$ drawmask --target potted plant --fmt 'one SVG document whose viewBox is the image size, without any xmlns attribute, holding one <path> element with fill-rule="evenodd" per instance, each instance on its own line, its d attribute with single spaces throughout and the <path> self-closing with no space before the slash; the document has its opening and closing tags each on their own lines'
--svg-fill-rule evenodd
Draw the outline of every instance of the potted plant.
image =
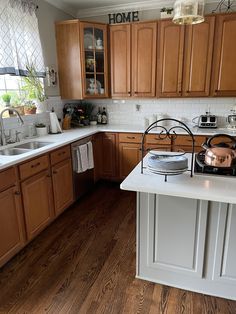
<svg viewBox="0 0 236 314">
<path fill-rule="evenodd" d="M 18 111 L 20 115 L 24 115 L 25 114 L 24 109 L 24 101 L 23 97 L 18 95 L 18 94 L 13 92 L 12 94 L 11 92 L 11 107 L 12 107 Z M 14 112 L 13 115 L 15 115 Z"/>
<path fill-rule="evenodd" d="M 24 106 L 24 110 L 25 114 L 29 115 L 34 114 L 36 114 L 37 107 L 36 106 L 32 101 L 27 101 L 29 102 L 26 102 Z"/>
<path fill-rule="evenodd" d="M 6 107 L 10 107 L 11 95 L 7 93 L 6 93 L 2 95 L 2 98 L 6 106 Z"/>
<path fill-rule="evenodd" d="M 48 130 L 46 125 L 43 123 L 37 123 L 35 126 L 37 135 L 40 136 L 46 136 L 48 134 Z"/>
<path fill-rule="evenodd" d="M 173 17 L 174 9 L 172 8 L 166 8 L 164 7 L 160 10 L 161 14 L 161 19 L 164 19 Z"/>
<path fill-rule="evenodd" d="M 26 66 L 26 67 L 28 74 L 24 79 L 24 84 L 23 89 L 26 93 L 26 97 L 30 100 L 32 100 L 36 103 L 37 111 L 38 112 L 45 112 L 47 108 L 46 99 L 42 83 L 40 79 L 37 75 L 37 73 L 34 64 L 30 64 Z"/>
</svg>

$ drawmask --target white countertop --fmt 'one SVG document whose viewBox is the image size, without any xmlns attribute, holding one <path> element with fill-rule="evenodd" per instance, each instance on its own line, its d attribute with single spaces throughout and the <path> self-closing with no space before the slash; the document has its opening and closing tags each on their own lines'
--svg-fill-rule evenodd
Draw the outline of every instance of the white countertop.
<svg viewBox="0 0 236 314">
<path fill-rule="evenodd" d="M 148 169 L 144 169 L 144 173 L 141 175 L 141 163 L 135 167 L 135 168 L 121 184 L 121 189 L 131 191 L 150 193 L 173 196 L 197 199 L 231 203 L 236 204 L 236 195 L 235 191 L 236 183 L 236 177 L 227 177 L 197 174 L 190 178 L 190 171 L 183 174 L 174 176 L 169 176 L 166 183 L 164 180 L 164 176 L 151 173 Z M 145 165 L 148 157 L 148 154 L 144 159 L 144 165 Z"/>
<path fill-rule="evenodd" d="M 99 132 L 126 132 L 143 133 L 145 128 L 140 126 L 124 125 L 100 125 L 98 126 L 91 126 L 68 130 L 63 132 L 62 134 L 50 135 L 22 141 L 17 144 L 33 141 L 33 140 L 45 142 L 53 142 L 50 145 L 18 155 L 10 156 L 4 156 L 0 155 L 0 170 L 24 161 L 60 147 L 64 145 L 69 144 L 75 141 L 91 135 L 95 134 Z M 228 133 L 228 129 L 203 130 L 205 129 L 192 128 L 193 135 L 213 135 L 219 133 Z M 1 150 L 6 147 L 9 148 L 15 146 L 16 144 L 8 145 L 4 147 L 0 147 Z M 187 134 L 182 131 L 178 129 L 178 134 Z M 231 132 L 230 135 L 236 135 L 236 133 Z"/>
</svg>

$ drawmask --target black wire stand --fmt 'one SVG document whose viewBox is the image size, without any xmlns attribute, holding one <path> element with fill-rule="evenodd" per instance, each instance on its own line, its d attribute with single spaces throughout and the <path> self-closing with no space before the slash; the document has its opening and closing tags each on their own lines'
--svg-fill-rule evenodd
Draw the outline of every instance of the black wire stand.
<svg viewBox="0 0 236 314">
<path fill-rule="evenodd" d="M 187 125 L 181 121 L 171 118 L 164 118 L 166 119 L 162 119 L 158 120 L 150 125 L 148 127 L 143 134 L 142 138 L 141 149 L 142 158 L 141 163 L 141 174 L 143 174 L 143 170 L 147 168 L 145 166 L 144 168 L 144 163 L 143 161 L 145 156 L 146 150 L 150 150 L 147 147 L 145 150 L 145 139 L 148 134 L 152 131 L 156 131 L 157 132 L 151 134 L 156 134 L 157 138 L 156 139 L 160 141 L 168 139 L 171 141 L 177 139 L 178 135 L 176 132 L 177 128 L 183 131 L 191 138 L 191 143 L 192 149 L 190 153 L 191 155 L 191 165 L 190 169 L 185 170 L 190 172 L 190 176 L 193 177 L 194 162 L 195 142 L 194 136 L 193 134 Z M 172 173 L 162 172 L 164 173 L 159 173 L 160 175 L 164 175 L 165 179 L 165 182 L 167 182 L 167 177 L 170 176 L 181 174 L 182 173 Z M 162 126 L 163 122 L 166 123 L 176 123 L 176 125 L 172 126 Z M 169 155 L 172 156 L 178 156 L 185 155 L 185 153 L 183 150 L 182 154 L 174 155 Z M 158 149 L 161 147 L 152 147 L 152 150 Z"/>
</svg>

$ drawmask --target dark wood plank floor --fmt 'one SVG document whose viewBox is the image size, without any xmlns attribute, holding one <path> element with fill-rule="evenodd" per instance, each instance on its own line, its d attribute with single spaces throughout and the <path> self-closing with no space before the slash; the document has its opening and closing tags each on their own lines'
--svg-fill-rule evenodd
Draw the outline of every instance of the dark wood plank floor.
<svg viewBox="0 0 236 314">
<path fill-rule="evenodd" d="M 97 313 L 115 314 L 128 313 L 132 314 L 137 313 L 167 314 L 190 313 L 199 314 L 206 313 L 213 314 L 220 313 L 225 314 L 236 313 L 236 302 L 189 292 L 140 280 L 135 279 L 135 193 L 120 191 L 118 184 L 101 183 L 89 194 L 68 210 L 12 260 L 0 270 L 0 313 L 15 313 L 20 314 L 31 313 L 68 313 L 72 314 Z"/>
</svg>

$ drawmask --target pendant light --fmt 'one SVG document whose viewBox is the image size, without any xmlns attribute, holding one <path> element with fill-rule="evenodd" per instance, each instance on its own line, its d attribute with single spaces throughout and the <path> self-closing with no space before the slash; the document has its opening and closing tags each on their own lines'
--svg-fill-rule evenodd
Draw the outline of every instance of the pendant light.
<svg viewBox="0 0 236 314">
<path fill-rule="evenodd" d="M 184 25 L 198 24 L 204 22 L 204 0 L 177 0 L 174 5 L 174 15 L 173 22 L 177 24 Z"/>
</svg>

